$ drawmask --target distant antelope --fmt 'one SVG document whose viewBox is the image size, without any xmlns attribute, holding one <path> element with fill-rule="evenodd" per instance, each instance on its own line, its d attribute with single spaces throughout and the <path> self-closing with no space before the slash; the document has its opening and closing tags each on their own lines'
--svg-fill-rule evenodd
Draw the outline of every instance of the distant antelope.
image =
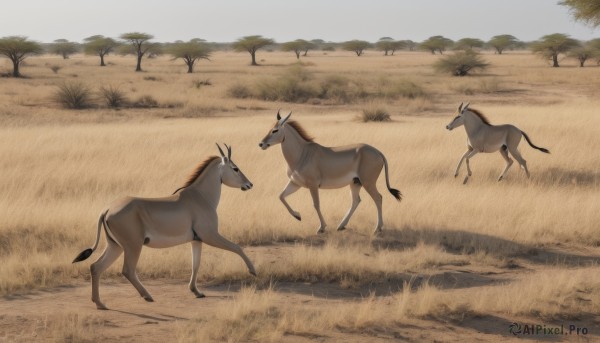
<svg viewBox="0 0 600 343">
<path fill-rule="evenodd" d="M 364 144 L 358 144 L 341 147 L 325 147 L 314 142 L 297 122 L 288 120 L 291 115 L 291 111 L 285 118 L 281 117 L 278 110 L 277 121 L 274 126 L 258 145 L 264 150 L 273 145 L 281 144 L 282 151 L 288 166 L 287 174 L 290 181 L 280 195 L 280 200 L 295 219 L 301 220 L 300 214 L 292 209 L 285 198 L 295 192 L 301 187 L 309 188 L 320 223 L 317 233 L 323 233 L 327 226 L 320 210 L 319 189 L 330 189 L 341 188 L 349 185 L 352 196 L 352 205 L 336 230 L 344 230 L 353 213 L 361 200 L 359 194 L 361 187 L 365 188 L 376 204 L 378 217 L 375 234 L 381 232 L 383 224 L 382 213 L 382 195 L 377 191 L 376 182 L 384 166 L 385 168 L 386 185 L 389 191 L 397 200 L 401 201 L 401 192 L 390 187 L 388 172 L 388 164 L 384 155 L 374 147 Z"/>
<path fill-rule="evenodd" d="M 449 131 L 464 124 L 467 135 L 467 150 L 458 162 L 454 176 L 457 177 L 463 160 L 466 160 L 467 174 L 463 182 L 466 183 L 472 174 L 468 160 L 479 152 L 488 153 L 499 151 L 506 162 L 505 168 L 497 180 L 501 181 L 514 161 L 509 157 L 509 152 L 518 162 L 525 171 L 528 179 L 530 175 L 527 166 L 526 161 L 519 152 L 518 146 L 523 136 L 530 146 L 545 153 L 551 153 L 547 149 L 538 147 L 533 144 L 525 132 L 512 125 L 507 124 L 503 125 L 492 125 L 482 113 L 474 109 L 469 109 L 469 102 L 464 107 L 462 102 L 458 109 L 458 114 L 446 127 Z"/>
<path fill-rule="evenodd" d="M 83 251 L 74 259 L 73 263 L 85 260 L 97 249 L 103 226 L 108 243 L 101 257 L 91 265 L 92 287 L 92 300 L 99 309 L 108 309 L 100 300 L 99 291 L 99 277 L 124 251 L 124 261 L 122 273 L 132 284 L 143 298 L 150 303 L 154 300 L 138 279 L 136 271 L 136 267 L 143 245 L 154 248 L 166 248 L 189 242 L 192 247 L 192 273 L 189 285 L 190 290 L 199 298 L 205 297 L 197 288 L 196 279 L 200 263 L 202 243 L 234 252 L 243 259 L 252 275 L 256 275 L 255 269 L 252 263 L 240 247 L 221 236 L 218 231 L 218 218 L 216 209 L 219 203 L 222 184 L 245 191 L 251 189 L 253 185 L 231 160 L 231 148 L 226 145 L 228 152 L 226 157 L 221 148 L 217 144 L 221 157 L 211 156 L 198 166 L 187 182 L 171 196 L 153 199 L 126 197 L 114 203 L 99 216 L 96 241 L 93 247 Z"/>
</svg>

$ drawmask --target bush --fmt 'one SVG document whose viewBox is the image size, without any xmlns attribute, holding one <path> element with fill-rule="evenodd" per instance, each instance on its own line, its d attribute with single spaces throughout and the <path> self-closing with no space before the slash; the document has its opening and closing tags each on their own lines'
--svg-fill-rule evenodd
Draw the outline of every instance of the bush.
<svg viewBox="0 0 600 343">
<path fill-rule="evenodd" d="M 479 54 L 473 51 L 467 51 L 463 52 L 458 52 L 452 55 L 449 55 L 438 60 L 434 65 L 434 69 L 438 72 L 445 73 L 449 73 L 455 76 L 465 76 L 476 69 L 483 70 L 489 66 L 480 56 Z"/>
<path fill-rule="evenodd" d="M 56 75 L 61 68 L 62 70 L 62 67 L 57 65 L 53 65 L 49 67 Z"/>
<path fill-rule="evenodd" d="M 155 108 L 159 107 L 159 105 L 158 101 L 151 96 L 149 95 L 140 96 L 137 100 L 132 103 L 132 106 L 136 108 Z"/>
<path fill-rule="evenodd" d="M 206 80 L 194 80 L 193 83 L 194 87 L 198 89 L 202 87 L 203 86 L 208 86 L 212 85 L 211 81 L 208 79 L 204 79 Z"/>
<path fill-rule="evenodd" d="M 293 65 L 285 74 L 278 78 L 264 80 L 258 83 L 256 89 L 256 96 L 262 100 L 275 101 L 282 101 L 299 103 L 303 103 L 319 95 L 319 89 L 309 82 L 313 76 L 300 65 Z"/>
<path fill-rule="evenodd" d="M 253 96 L 252 92 L 248 86 L 241 84 L 234 84 L 234 85 L 230 87 L 227 91 L 228 95 L 235 98 L 250 98 Z"/>
<path fill-rule="evenodd" d="M 376 108 L 372 109 L 364 109 L 360 118 L 363 122 L 384 122 L 391 121 L 391 118 L 389 114 L 386 110 L 379 108 Z"/>
<path fill-rule="evenodd" d="M 386 78 L 384 78 L 379 81 L 378 90 L 379 96 L 395 98 L 402 97 L 410 99 L 414 99 L 418 97 L 425 97 L 425 92 L 422 87 L 412 81 L 404 80 L 390 81 Z"/>
<path fill-rule="evenodd" d="M 54 93 L 54 101 L 56 102 L 65 108 L 72 109 L 79 109 L 86 108 L 91 106 L 92 102 L 91 92 L 89 88 L 83 84 L 78 82 L 74 82 L 68 83 L 66 82 L 58 86 L 58 90 Z"/>
<path fill-rule="evenodd" d="M 149 81 L 159 81 L 163 80 L 159 77 L 151 76 L 147 76 L 143 77 L 144 80 Z"/>
<path fill-rule="evenodd" d="M 101 87 L 99 91 L 101 97 L 106 103 L 108 107 L 117 108 L 123 106 L 127 101 L 126 97 L 123 91 L 118 87 L 110 85 L 105 87 Z"/>
</svg>

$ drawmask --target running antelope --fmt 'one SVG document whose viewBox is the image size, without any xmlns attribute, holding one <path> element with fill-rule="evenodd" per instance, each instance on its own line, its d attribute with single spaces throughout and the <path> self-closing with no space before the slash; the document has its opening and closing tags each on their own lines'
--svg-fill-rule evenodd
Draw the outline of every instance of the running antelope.
<svg viewBox="0 0 600 343">
<path fill-rule="evenodd" d="M 319 189 L 333 189 L 350 186 L 352 198 L 351 206 L 336 230 L 344 230 L 352 215 L 361 201 L 359 194 L 361 187 L 365 188 L 376 204 L 378 217 L 375 234 L 380 233 L 383 225 L 382 212 L 382 195 L 377 191 L 376 182 L 384 166 L 385 168 L 386 184 L 390 193 L 400 202 L 402 194 L 398 190 L 391 188 L 388 173 L 388 164 L 384 155 L 374 147 L 364 144 L 358 144 L 341 147 L 324 147 L 315 142 L 296 121 L 289 121 L 291 111 L 285 118 L 281 117 L 278 110 L 277 121 L 274 126 L 258 145 L 264 150 L 271 146 L 281 144 L 283 155 L 288 165 L 287 173 L 289 180 L 288 184 L 279 196 L 280 200 L 294 218 L 301 220 L 300 214 L 292 209 L 285 198 L 302 187 L 309 188 L 320 223 L 317 233 L 323 233 L 327 227 L 320 210 Z"/>
<path fill-rule="evenodd" d="M 463 182 L 464 185 L 472 174 L 469 163 L 470 158 L 480 152 L 485 153 L 491 153 L 499 150 L 506 163 L 505 168 L 498 178 L 498 182 L 502 180 L 513 163 L 513 161 L 509 156 L 509 152 L 518 162 L 525 171 L 528 179 L 530 175 L 525 161 L 517 148 L 523 136 L 530 146 L 545 153 L 551 153 L 547 149 L 535 146 L 531 141 L 527 134 L 516 127 L 508 124 L 502 125 L 492 125 L 482 113 L 474 109 L 469 109 L 469 102 L 464 107 L 462 102 L 458 109 L 458 115 L 445 127 L 449 130 L 464 125 L 467 135 L 467 150 L 458 162 L 454 176 L 457 177 L 463 160 L 465 160 L 467 168 L 467 174 Z"/>
<path fill-rule="evenodd" d="M 149 302 L 154 300 L 138 279 L 136 271 L 136 267 L 143 245 L 153 248 L 166 248 L 190 242 L 192 250 L 192 273 L 189 285 L 190 290 L 199 298 L 205 297 L 196 287 L 196 277 L 199 269 L 202 245 L 203 242 L 212 246 L 234 252 L 243 259 L 252 275 L 256 275 L 253 264 L 240 247 L 221 236 L 218 231 L 218 218 L 216 209 L 219 203 L 222 184 L 245 191 L 251 189 L 253 185 L 231 160 L 231 148 L 225 145 L 228 151 L 227 157 L 217 144 L 221 157 L 211 156 L 198 165 L 186 183 L 171 196 L 152 199 L 127 197 L 115 202 L 101 214 L 98 221 L 96 242 L 93 247 L 83 251 L 74 259 L 73 263 L 87 259 L 98 247 L 102 227 L 106 233 L 107 245 L 101 257 L 91 265 L 92 299 L 98 309 L 108 309 L 100 300 L 99 291 L 99 282 L 101 274 L 124 252 L 124 261 L 122 273 L 131 283 L 145 300 Z"/>
</svg>

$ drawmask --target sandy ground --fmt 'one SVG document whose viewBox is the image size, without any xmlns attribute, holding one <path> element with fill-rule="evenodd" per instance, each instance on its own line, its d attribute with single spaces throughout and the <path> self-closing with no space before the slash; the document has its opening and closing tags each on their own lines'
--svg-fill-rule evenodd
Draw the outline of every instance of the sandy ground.
<svg viewBox="0 0 600 343">
<path fill-rule="evenodd" d="M 110 311 L 98 311 L 90 300 L 91 284 L 83 280 L 75 282 L 71 285 L 3 296 L 0 300 L 0 342 L 26 342 L 65 341 L 63 334 L 57 332 L 56 323 L 71 315 L 92 323 L 93 335 L 88 341 L 117 342 L 171 342 L 179 339 L 177 334 L 182 325 L 188 325 L 191 320 L 214 320 L 211 314 L 220 307 L 231 305 L 241 285 L 237 283 L 214 285 L 200 284 L 206 296 L 203 300 L 194 298 L 187 288 L 187 280 L 160 279 L 142 280 L 154 298 L 155 303 L 148 303 L 142 300 L 132 286 L 123 279 L 102 279 L 101 294 Z M 441 319 L 437 318 L 407 319 L 398 322 L 393 328 L 376 326 L 359 332 L 349 332 L 343 329 L 284 336 L 284 342 L 371 342 L 396 341 L 419 342 L 465 342 L 469 341 L 488 342 L 529 340 L 529 337 L 513 337 L 507 329 L 512 321 L 526 323 L 544 323 L 540 318 L 506 318 L 500 315 L 489 314 L 460 319 Z M 539 262 L 551 260 L 559 256 L 577 256 L 570 252 L 542 251 L 537 252 L 535 256 L 515 260 L 518 268 L 501 268 L 486 266 L 442 266 L 429 275 L 406 275 L 414 280 L 425 280 L 451 292 L 467 292 L 478 287 L 492 287 L 501 283 L 514 281 L 537 269 L 544 268 L 544 264 Z M 360 300 L 373 292 L 381 297 L 388 297 L 392 301 L 391 293 L 401 289 L 403 280 L 390 280 L 385 283 L 366 285 L 359 288 L 344 288 L 335 283 L 280 282 L 275 284 L 275 290 L 281 295 L 278 306 L 299 306 L 305 308 L 320 308 Z M 600 341 L 594 318 L 575 323 L 590 328 L 591 333 L 585 336 L 533 336 L 532 341 L 574 341 L 589 342 Z M 270 256 L 275 259 L 284 257 L 294 245 L 284 243 L 271 246 L 247 247 L 249 254 L 261 254 Z M 79 338 L 71 341 L 87 341 L 83 332 Z"/>
</svg>

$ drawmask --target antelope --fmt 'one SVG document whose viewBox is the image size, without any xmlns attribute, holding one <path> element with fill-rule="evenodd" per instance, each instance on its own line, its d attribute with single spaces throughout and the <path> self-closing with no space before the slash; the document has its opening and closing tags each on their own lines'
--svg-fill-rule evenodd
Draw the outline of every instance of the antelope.
<svg viewBox="0 0 600 343">
<path fill-rule="evenodd" d="M 300 221 L 301 217 L 300 213 L 294 211 L 286 201 L 286 197 L 294 193 L 302 187 L 309 189 L 320 223 L 317 233 L 324 233 L 327 226 L 320 209 L 319 189 L 334 189 L 349 186 L 351 191 L 352 201 L 350 208 L 336 230 L 343 231 L 361 200 L 359 194 L 360 190 L 363 186 L 375 203 L 377 210 L 377 223 L 374 233 L 379 234 L 383 228 L 382 209 L 382 195 L 377 191 L 376 183 L 381 171 L 385 167 L 386 184 L 389 191 L 399 202 L 402 198 L 401 192 L 390 187 L 387 158 L 375 148 L 366 144 L 357 144 L 341 147 L 325 147 L 313 141 L 298 122 L 289 120 L 291 112 L 284 118 L 277 111 L 277 121 L 260 143 L 259 147 L 265 150 L 271 146 L 281 143 L 281 148 L 288 167 L 287 172 L 289 182 L 279 196 L 280 200 L 292 216 Z"/>
<path fill-rule="evenodd" d="M 254 186 L 240 170 L 231 159 L 231 148 L 226 145 L 227 157 L 217 143 L 220 156 L 211 156 L 197 166 L 185 184 L 170 196 L 161 198 L 148 198 L 126 197 L 115 202 L 102 212 L 98 220 L 96 240 L 94 246 L 83 251 L 74 259 L 73 263 L 85 260 L 98 248 L 102 227 L 108 244 L 101 256 L 90 266 L 92 287 L 92 300 L 101 311 L 108 308 L 100 301 L 99 284 L 101 274 L 124 252 L 124 260 L 122 273 L 146 301 L 153 302 L 153 298 L 139 280 L 136 271 L 136 266 L 143 246 L 154 248 L 166 248 L 190 242 L 192 253 L 192 274 L 188 287 L 198 299 L 205 296 L 197 289 L 196 281 L 201 257 L 202 243 L 233 252 L 241 257 L 252 275 L 256 276 L 256 271 L 252 263 L 240 247 L 221 236 L 218 231 L 218 220 L 217 209 L 221 193 L 221 184 L 246 191 Z"/>
<path fill-rule="evenodd" d="M 506 162 L 505 168 L 498 178 L 498 182 L 502 180 L 513 163 L 513 160 L 509 157 L 509 153 L 513 156 L 524 170 L 529 179 L 530 175 L 526 161 L 519 152 L 518 146 L 523 136 L 528 144 L 533 148 L 549 154 L 549 150 L 544 148 L 539 147 L 533 144 L 527 134 L 511 124 L 499 125 L 492 125 L 486 117 L 480 112 L 474 109 L 470 109 L 468 102 L 464 107 L 462 102 L 458 108 L 458 115 L 445 127 L 450 131 L 457 127 L 464 125 L 467 136 L 467 150 L 462 156 L 457 165 L 454 176 L 457 177 L 463 160 L 466 162 L 467 174 L 464 179 L 463 184 L 467 183 L 468 179 L 472 174 L 470 167 L 469 160 L 478 153 L 490 153 L 499 151 Z"/>
</svg>

